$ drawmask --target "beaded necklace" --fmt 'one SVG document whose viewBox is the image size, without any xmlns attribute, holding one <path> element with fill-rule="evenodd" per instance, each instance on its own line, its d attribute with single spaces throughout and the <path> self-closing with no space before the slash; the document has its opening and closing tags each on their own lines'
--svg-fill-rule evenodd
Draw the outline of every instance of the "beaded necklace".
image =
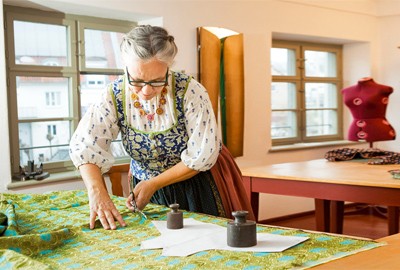
<svg viewBox="0 0 400 270">
<path fill-rule="evenodd" d="M 143 106 L 139 100 L 139 98 L 137 94 L 135 93 L 131 93 L 131 97 L 134 102 L 133 103 L 134 108 L 138 109 L 140 114 L 140 116 L 144 116 L 148 119 L 146 120 L 150 121 L 150 122 L 154 120 L 155 114 L 160 115 L 162 115 L 164 113 L 164 109 L 161 107 L 166 104 L 166 100 L 165 96 L 167 93 L 167 89 L 168 88 L 164 87 L 161 92 L 159 103 L 155 113 L 146 112 L 146 111 L 143 107 Z"/>
</svg>

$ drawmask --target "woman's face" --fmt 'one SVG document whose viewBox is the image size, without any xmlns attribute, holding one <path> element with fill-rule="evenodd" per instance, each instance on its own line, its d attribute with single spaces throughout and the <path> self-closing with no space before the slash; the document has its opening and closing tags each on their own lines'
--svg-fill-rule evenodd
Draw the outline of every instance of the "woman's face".
<svg viewBox="0 0 400 270">
<path fill-rule="evenodd" d="M 127 65 L 126 70 L 129 84 L 128 85 L 129 89 L 138 95 L 140 99 L 145 100 L 149 100 L 158 95 L 162 90 L 165 86 L 160 82 L 165 82 L 167 77 L 168 65 L 155 59 L 147 62 L 142 62 L 140 61 L 130 65 Z M 157 82 L 154 84 L 158 86 L 152 86 L 148 84 L 153 82 Z M 144 83 L 142 82 L 147 83 L 143 86 L 139 85 Z"/>
</svg>

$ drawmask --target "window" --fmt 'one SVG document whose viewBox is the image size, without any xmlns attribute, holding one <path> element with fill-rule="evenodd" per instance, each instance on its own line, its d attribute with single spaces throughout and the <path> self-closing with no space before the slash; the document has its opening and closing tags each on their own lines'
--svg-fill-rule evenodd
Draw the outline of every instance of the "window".
<svg viewBox="0 0 400 270">
<path fill-rule="evenodd" d="M 45 93 L 46 97 L 46 106 L 59 106 L 61 105 L 61 101 L 60 96 L 61 98 L 61 93 L 59 92 L 47 92 Z"/>
<path fill-rule="evenodd" d="M 57 131 L 56 133 L 56 129 L 57 125 L 48 125 L 47 127 L 48 133 L 46 134 L 55 135 L 56 135 Z"/>
<path fill-rule="evenodd" d="M 10 124 L 10 139 L 13 174 L 18 174 L 20 166 L 26 166 L 29 160 L 34 160 L 36 164 L 42 163 L 45 170 L 49 172 L 64 171 L 73 168 L 68 149 L 70 139 L 81 117 L 90 105 L 100 98 L 100 93 L 108 83 L 117 78 L 124 71 L 119 54 L 119 47 L 123 34 L 130 30 L 133 22 L 120 21 L 82 16 L 78 16 L 9 6 L 5 6 L 5 33 L 7 61 L 7 83 L 9 96 Z M 115 157 L 122 159 L 127 158 L 119 139 L 111 144 Z"/>
<path fill-rule="evenodd" d="M 342 49 L 340 45 L 334 45 L 303 43 L 288 41 L 273 41 L 271 52 L 271 72 L 272 76 L 271 95 L 271 136 L 273 145 L 279 145 L 299 143 L 327 141 L 343 139 L 342 130 L 342 109 L 340 91 L 342 84 L 341 65 Z"/>
</svg>

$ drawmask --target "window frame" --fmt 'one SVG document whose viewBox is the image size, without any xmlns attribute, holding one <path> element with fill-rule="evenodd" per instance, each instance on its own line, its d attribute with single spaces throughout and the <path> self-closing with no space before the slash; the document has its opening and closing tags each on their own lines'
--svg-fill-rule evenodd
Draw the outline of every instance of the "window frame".
<svg viewBox="0 0 400 270">
<path fill-rule="evenodd" d="M 95 22 L 96 20 L 88 17 L 74 16 L 81 19 L 77 23 L 77 28 L 78 40 L 84 40 L 84 30 L 87 29 L 105 31 L 111 31 L 125 33 L 132 29 L 132 22 L 128 23 L 128 25 L 124 25 L 119 23 L 109 24 L 100 24 Z M 103 68 L 92 68 L 86 67 L 85 50 L 84 43 L 79 41 L 79 50 L 80 52 L 78 61 L 81 74 L 97 74 L 116 75 L 120 75 L 121 73 L 121 69 Z M 122 72 L 124 72 L 124 69 L 122 69 Z"/>
<path fill-rule="evenodd" d="M 273 40 L 271 48 L 282 48 L 294 50 L 296 59 L 295 61 L 296 69 L 295 75 L 291 76 L 283 76 L 271 75 L 271 79 L 272 83 L 279 82 L 294 83 L 296 86 L 296 108 L 292 111 L 296 111 L 297 128 L 296 126 L 297 135 L 293 137 L 281 138 L 273 139 L 271 136 L 272 146 L 297 144 L 298 143 L 308 143 L 334 141 L 343 139 L 343 111 L 341 89 L 343 84 L 342 69 L 342 45 L 317 43 L 296 41 L 278 40 Z M 319 108 L 316 110 L 325 110 L 330 109 L 336 111 L 337 119 L 337 133 L 329 135 L 311 136 L 306 136 L 306 112 L 311 109 L 306 109 L 305 90 L 306 83 L 331 83 L 336 85 L 336 108 Z M 304 52 L 308 50 L 328 52 L 332 52 L 336 54 L 336 77 L 307 77 L 305 73 L 305 63 Z M 275 110 L 271 108 L 271 113 L 275 111 L 290 111 L 288 110 Z"/>
<path fill-rule="evenodd" d="M 9 123 L 11 166 L 12 175 L 19 175 L 20 165 L 19 123 L 41 121 L 39 122 L 52 121 L 69 121 L 70 138 L 77 127 L 80 120 L 80 76 L 93 74 L 108 75 L 120 75 L 124 73 L 124 68 L 118 69 L 103 68 L 97 69 L 85 67 L 84 44 L 83 33 L 85 28 L 96 30 L 111 31 L 125 33 L 138 23 L 134 22 L 84 16 L 45 11 L 35 9 L 11 6 L 4 5 L 5 29 L 5 44 L 7 80 L 9 119 Z M 15 60 L 14 21 L 18 21 L 59 25 L 67 28 L 67 57 L 69 58 L 66 66 L 53 66 L 17 64 Z M 51 77 L 68 78 L 69 84 L 69 115 L 66 117 L 55 117 L 32 119 L 18 119 L 17 94 L 17 78 L 18 76 Z M 70 159 L 62 161 L 43 162 L 43 169 L 48 172 L 52 173 L 76 170 Z M 125 157 L 116 158 L 116 163 L 128 162 L 131 159 L 126 155 Z M 36 149 L 33 145 L 32 149 Z"/>
</svg>

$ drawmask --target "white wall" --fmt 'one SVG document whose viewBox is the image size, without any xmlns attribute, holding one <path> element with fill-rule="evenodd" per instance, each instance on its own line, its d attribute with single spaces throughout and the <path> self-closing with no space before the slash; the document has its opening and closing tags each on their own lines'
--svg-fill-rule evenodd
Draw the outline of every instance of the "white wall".
<svg viewBox="0 0 400 270">
<path fill-rule="evenodd" d="M 399 110 L 400 104 L 400 30 L 398 26 L 400 25 L 400 16 L 389 16 L 380 19 L 379 24 L 379 44 L 380 48 L 378 57 L 380 60 L 378 70 L 378 75 L 380 82 L 391 86 L 394 88 L 394 92 L 390 97 L 390 101 L 387 112 L 387 117 L 389 121 L 393 126 L 397 133 L 397 138 L 395 142 L 388 142 L 382 143 L 383 147 L 391 151 L 400 152 L 400 116 L 399 118 L 400 112 Z"/>
<path fill-rule="evenodd" d="M 3 14 L 3 9 L 2 0 L 0 0 L 0 26 L 1 24 L 0 31 L 0 154 L 0 191 L 6 190 L 6 186 L 11 178 L 10 151 L 9 145 L 8 120 L 7 90 L 6 83 L 5 53 L 4 39 Z"/>
<path fill-rule="evenodd" d="M 161 0 L 157 1 L 113 0 L 113 5 L 107 0 L 33 0 L 28 3 L 34 3 L 71 13 L 95 16 L 97 15 L 131 20 L 138 18 L 143 21 L 154 20 L 160 22 L 175 36 L 179 49 L 175 69 L 184 69 L 187 73 L 197 76 L 196 28 L 200 26 L 215 26 L 227 28 L 244 34 L 245 75 L 245 121 L 244 156 L 237 159 L 239 165 L 243 167 L 252 165 L 299 161 L 321 158 L 331 147 L 269 153 L 270 147 L 270 95 L 269 87 L 271 80 L 269 68 L 269 52 L 272 35 L 286 36 L 290 34 L 306 40 L 324 40 L 345 44 L 344 53 L 344 87 L 353 84 L 361 77 L 370 76 L 380 83 L 391 85 L 396 88 L 388 112 L 388 118 L 400 133 L 400 126 L 397 122 L 396 104 L 400 104 L 398 71 L 400 51 L 395 47 L 400 44 L 398 28 L 400 16 L 395 16 L 391 8 L 392 17 L 379 17 L 372 15 L 379 11 L 387 13 L 386 9 L 377 9 L 376 2 L 371 0 L 345 1 L 324 1 L 326 8 L 317 6 L 314 1 L 283 1 L 278 0 L 260 1 L 197 1 Z M 313 209 L 313 200 L 278 196 L 262 196 L 261 219 Z M 2 182 L 10 177 L 8 149 L 6 108 L 5 89 L 0 92 L 1 111 L 0 118 L 0 149 L 5 149 L 0 162 L 0 178 Z M 383 146 L 392 150 L 397 149 L 397 141 L 374 144 L 377 147 Z M 4 85 L 4 57 L 0 61 L 0 82 Z M 345 117 L 344 130 L 346 131 L 351 117 L 344 107 Z"/>
</svg>

